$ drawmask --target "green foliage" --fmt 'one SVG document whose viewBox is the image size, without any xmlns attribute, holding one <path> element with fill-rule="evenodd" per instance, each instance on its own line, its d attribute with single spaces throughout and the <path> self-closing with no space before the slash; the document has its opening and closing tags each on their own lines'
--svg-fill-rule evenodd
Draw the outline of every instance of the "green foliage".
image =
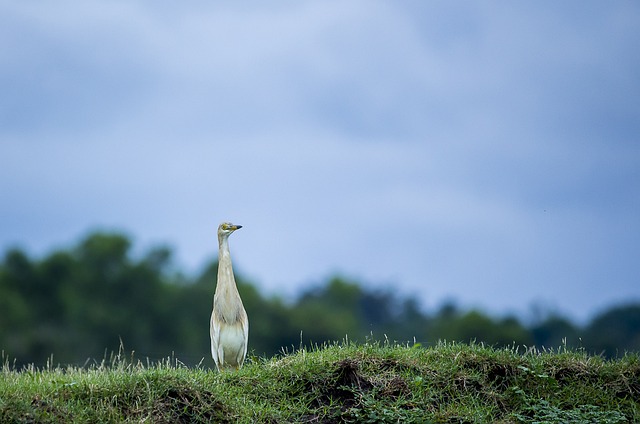
<svg viewBox="0 0 640 424">
<path fill-rule="evenodd" d="M 72 249 L 55 251 L 41 259 L 33 259 L 19 249 L 8 250 L 0 264 L 0 349 L 21 365 L 32 363 L 41 365 L 52 359 L 57 363 L 81 365 L 104 356 L 104 351 L 115 351 L 122 345 L 140 356 L 155 359 L 173 355 L 185 364 L 210 366 L 208 325 L 218 264 L 213 262 L 198 277 L 189 278 L 175 271 L 171 261 L 171 250 L 160 246 L 136 258 L 131 252 L 131 241 L 122 234 L 95 233 L 88 236 Z M 310 347 L 327 341 L 347 339 L 362 342 L 370 339 L 419 342 L 427 346 L 444 339 L 465 342 L 477 341 L 493 346 L 579 347 L 609 357 L 640 349 L 640 305 L 631 305 L 612 309 L 595 318 L 584 330 L 561 317 L 551 316 L 527 328 L 515 317 L 494 318 L 478 310 L 461 311 L 452 304 L 445 305 L 434 314 L 425 313 L 412 297 L 403 298 L 390 289 L 366 289 L 366 285 L 338 277 L 302 292 L 297 299 L 288 303 L 277 297 L 265 297 L 249 282 L 238 275 L 238 286 L 250 319 L 250 350 L 252 356 L 271 356 L 291 347 Z M 382 420 L 384 411 L 379 411 L 376 418 Z"/>
<path fill-rule="evenodd" d="M 563 409 L 553 405 L 548 400 L 541 400 L 534 405 L 525 408 L 526 414 L 513 414 L 517 419 L 524 423 L 547 424 L 554 424 L 558 423 L 569 424 L 619 424 L 629 422 L 623 413 L 616 411 L 607 411 L 593 405 L 581 405 L 575 408 L 567 409 Z"/>
<path fill-rule="evenodd" d="M 548 347 L 558 346 L 563 339 L 565 344 L 567 344 L 567 340 L 572 341 L 571 344 L 574 347 L 578 347 L 576 343 L 580 339 L 579 331 L 574 325 L 564 318 L 556 316 L 550 316 L 545 320 L 534 325 L 531 329 L 531 334 L 536 343 L 537 346 Z M 596 338 L 588 337 L 590 341 L 596 340 Z"/>
<path fill-rule="evenodd" d="M 561 350 L 557 352 L 520 351 L 515 348 L 494 349 L 475 344 L 442 343 L 430 348 L 386 343 L 362 343 L 342 342 L 266 359 L 249 361 L 239 372 L 220 373 L 200 367 L 187 367 L 172 357 L 153 364 L 144 363 L 122 353 L 92 366 L 37 369 L 31 366 L 19 372 L 5 362 L 0 374 L 0 422 L 195 422 L 271 423 L 276 422 L 417 423 L 623 423 L 640 421 L 640 356 L 631 354 L 615 361 L 591 356 L 584 353 Z"/>
<path fill-rule="evenodd" d="M 512 344 L 525 345 L 533 345 L 533 340 L 532 335 L 513 317 L 508 317 L 497 321 L 478 311 L 473 310 L 469 312 L 462 314 L 449 310 L 445 310 L 441 315 L 439 319 L 434 320 L 432 333 L 440 339 L 450 339 L 462 341 L 469 341 L 473 340 L 482 341 L 491 345 L 501 345 L 503 346 Z"/>
<path fill-rule="evenodd" d="M 587 340 L 587 346 L 594 350 L 603 352 L 607 354 L 619 354 L 629 350 L 640 350 L 640 305 L 630 305 L 612 309 L 605 312 L 595 318 L 585 333 L 585 340 Z"/>
</svg>

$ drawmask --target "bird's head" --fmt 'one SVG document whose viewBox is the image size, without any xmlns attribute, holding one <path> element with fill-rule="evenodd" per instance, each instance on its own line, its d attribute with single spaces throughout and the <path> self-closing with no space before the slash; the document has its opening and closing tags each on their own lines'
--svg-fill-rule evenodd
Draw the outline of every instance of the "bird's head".
<svg viewBox="0 0 640 424">
<path fill-rule="evenodd" d="M 218 237 L 227 237 L 236 230 L 242 228 L 242 226 L 240 225 L 236 225 L 228 222 L 224 222 L 219 225 L 218 230 Z"/>
</svg>

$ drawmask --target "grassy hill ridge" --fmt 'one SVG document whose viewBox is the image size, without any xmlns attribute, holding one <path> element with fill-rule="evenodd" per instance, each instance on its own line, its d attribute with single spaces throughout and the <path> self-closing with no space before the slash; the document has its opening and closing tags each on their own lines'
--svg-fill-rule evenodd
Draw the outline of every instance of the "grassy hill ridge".
<svg viewBox="0 0 640 424">
<path fill-rule="evenodd" d="M 338 343 L 309 350 L 301 350 L 270 359 L 251 358 L 240 372 L 219 374 L 202 368 L 188 368 L 171 359 L 155 364 L 148 364 L 119 355 L 95 365 L 83 368 L 50 367 L 40 370 L 33 367 L 15 371 L 6 360 L 0 375 L 0 422 L 32 423 L 65 422 L 146 422 L 163 423 L 220 422 L 303 422 L 316 423 L 347 422 L 526 423 L 615 423 L 640 422 L 640 356 L 633 353 L 612 361 L 564 349 L 542 352 L 520 348 L 495 349 L 477 344 L 470 345 L 441 343 L 429 348 L 372 343 Z"/>
</svg>

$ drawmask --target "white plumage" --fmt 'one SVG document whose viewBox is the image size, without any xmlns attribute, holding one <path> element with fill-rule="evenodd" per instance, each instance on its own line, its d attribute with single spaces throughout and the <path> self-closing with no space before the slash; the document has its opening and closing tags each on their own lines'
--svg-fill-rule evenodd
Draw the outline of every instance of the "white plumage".
<svg viewBox="0 0 640 424">
<path fill-rule="evenodd" d="M 211 352 L 218 371 L 229 368 L 237 370 L 242 366 L 247 352 L 248 336 L 248 318 L 237 288 L 233 272 L 228 241 L 229 234 L 243 227 L 226 222 L 221 224 L 218 229 L 219 252 L 218 263 L 217 283 L 214 296 L 213 307 L 210 324 Z"/>
</svg>

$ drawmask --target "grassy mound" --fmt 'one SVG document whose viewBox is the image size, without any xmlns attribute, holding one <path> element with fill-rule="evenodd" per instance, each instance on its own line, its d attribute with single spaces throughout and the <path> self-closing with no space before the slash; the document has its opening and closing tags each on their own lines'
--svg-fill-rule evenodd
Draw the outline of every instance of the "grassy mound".
<svg viewBox="0 0 640 424">
<path fill-rule="evenodd" d="M 502 423 L 615 423 L 640 422 L 640 356 L 635 354 L 609 361 L 580 352 L 558 351 L 554 352 L 520 351 L 516 348 L 497 350 L 480 345 L 442 344 L 432 347 L 342 343 L 311 350 L 302 350 L 273 359 L 253 359 L 238 372 L 221 374 L 201 368 L 188 368 L 170 360 L 155 364 L 145 364 L 118 356 L 101 364 L 83 368 L 14 369 L 6 362 L 0 375 L 0 422 L 48 423 L 52 422 L 125 422 L 183 423 L 200 422 L 298 422 L 321 423 L 337 422 Z"/>
</svg>

